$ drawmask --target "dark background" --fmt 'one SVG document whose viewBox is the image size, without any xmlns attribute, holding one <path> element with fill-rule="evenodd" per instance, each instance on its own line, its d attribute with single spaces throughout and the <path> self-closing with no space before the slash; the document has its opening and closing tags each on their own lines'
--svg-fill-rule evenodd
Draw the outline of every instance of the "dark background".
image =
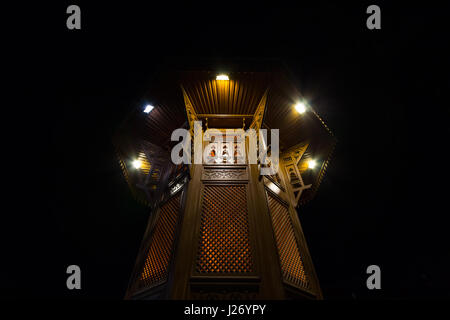
<svg viewBox="0 0 450 320">
<path fill-rule="evenodd" d="M 216 2 L 203 5 L 107 3 L 97 4 L 75 1 L 81 8 L 82 30 L 69 32 L 66 27 L 66 7 L 72 3 L 20 5 L 4 12 L 7 24 L 3 60 L 12 97 L 3 108 L 4 165 L 6 198 L 3 215 L 6 228 L 2 264 L 2 298 L 123 298 L 148 217 L 146 209 L 133 201 L 114 154 L 112 134 L 128 112 L 137 105 L 155 71 L 165 66 L 214 59 L 218 66 L 230 59 L 251 60 L 278 59 L 284 62 L 299 80 L 301 91 L 338 138 L 338 145 L 317 197 L 300 211 L 300 217 L 325 299 L 449 298 L 448 227 L 448 108 L 448 10 L 441 2 L 416 5 L 406 2 L 395 6 L 382 2 L 373 2 L 381 7 L 382 30 L 367 30 L 366 25 L 368 3 L 348 4 L 334 3 L 265 6 L 262 2 L 246 6 L 241 3 Z M 382 291 L 367 291 L 365 269 L 372 264 L 380 265 L 382 273 Z M 66 267 L 71 264 L 80 265 L 82 272 L 82 291 L 66 290 Z"/>
</svg>

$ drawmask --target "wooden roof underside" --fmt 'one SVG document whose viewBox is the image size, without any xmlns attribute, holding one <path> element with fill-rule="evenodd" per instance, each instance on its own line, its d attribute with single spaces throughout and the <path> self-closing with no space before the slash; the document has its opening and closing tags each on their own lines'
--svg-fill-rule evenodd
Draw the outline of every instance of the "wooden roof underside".
<svg viewBox="0 0 450 320">
<path fill-rule="evenodd" d="M 220 126 L 242 128 L 243 117 L 247 126 L 251 123 L 253 115 L 265 91 L 268 90 L 266 109 L 263 127 L 280 129 L 280 143 L 283 149 L 291 146 L 316 136 L 331 135 L 328 129 L 314 111 L 299 115 L 292 106 L 303 97 L 293 83 L 282 72 L 237 72 L 229 74 L 230 81 L 215 81 L 216 73 L 211 71 L 191 71 L 189 72 L 171 72 L 160 77 L 151 86 L 143 99 L 142 104 L 147 102 L 155 106 L 150 114 L 143 113 L 141 109 L 136 108 L 123 126 L 134 132 L 135 136 L 158 145 L 168 150 L 172 145 L 170 141 L 171 133 L 177 128 L 188 127 L 184 101 L 181 87 L 184 88 L 197 114 L 204 122 L 207 117 L 210 128 Z"/>
<path fill-rule="evenodd" d="M 183 88 L 186 93 L 198 118 L 205 124 L 208 117 L 208 128 L 224 128 L 229 127 L 242 128 L 243 118 L 247 129 L 253 120 L 253 116 L 263 96 L 267 92 L 264 117 L 262 127 L 269 129 L 280 129 L 280 152 L 307 141 L 309 145 L 308 153 L 314 156 L 319 155 L 327 164 L 336 141 L 334 136 L 313 108 L 303 114 L 298 114 L 295 110 L 294 106 L 302 97 L 295 82 L 289 75 L 282 70 L 267 72 L 232 72 L 228 73 L 230 81 L 216 81 L 216 71 L 196 71 L 166 72 L 155 78 L 149 86 L 145 95 L 137 104 L 116 132 L 115 143 L 119 153 L 119 157 L 124 163 L 146 150 L 148 145 L 159 147 L 159 154 L 163 153 L 170 158 L 170 152 L 173 145 L 178 142 L 170 142 L 172 131 L 178 128 L 190 128 L 187 118 L 185 101 L 183 95 Z M 144 113 L 142 109 L 148 102 L 155 107 L 149 114 Z M 124 171 L 128 181 L 130 174 L 125 167 Z M 323 173 L 317 178 L 322 177 Z"/>
</svg>

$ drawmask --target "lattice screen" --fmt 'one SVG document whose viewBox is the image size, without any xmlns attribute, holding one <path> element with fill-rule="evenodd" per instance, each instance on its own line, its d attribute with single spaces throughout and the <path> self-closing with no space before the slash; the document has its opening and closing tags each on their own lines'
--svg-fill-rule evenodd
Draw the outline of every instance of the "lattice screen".
<svg viewBox="0 0 450 320">
<path fill-rule="evenodd" d="M 226 185 L 221 186 L 211 185 L 204 185 L 199 245 L 196 266 L 197 273 L 249 273 L 253 271 L 253 264 L 250 244 L 246 190 L 246 185 Z"/>
<path fill-rule="evenodd" d="M 305 272 L 301 256 L 290 216 L 289 217 L 288 207 L 274 196 L 267 192 L 269 208 L 276 240 L 282 272 L 285 280 L 297 286 L 305 288 L 309 288 L 309 284 Z"/>
<path fill-rule="evenodd" d="M 147 257 L 141 274 L 139 280 L 138 289 L 154 285 L 162 282 L 167 279 L 168 269 L 173 248 L 180 205 L 180 193 L 166 202 L 161 208 L 158 219 L 154 227 L 151 237 L 148 241 L 150 245 L 147 252 Z"/>
</svg>

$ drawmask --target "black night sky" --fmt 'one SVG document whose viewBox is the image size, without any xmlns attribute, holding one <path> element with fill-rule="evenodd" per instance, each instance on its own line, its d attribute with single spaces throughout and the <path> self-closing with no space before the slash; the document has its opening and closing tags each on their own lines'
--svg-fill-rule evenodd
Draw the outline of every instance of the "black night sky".
<svg viewBox="0 0 450 320">
<path fill-rule="evenodd" d="M 112 134 L 129 111 L 136 106 L 155 72 L 167 65 L 213 61 L 219 66 L 231 60 L 244 66 L 246 60 L 278 59 L 284 62 L 300 81 L 300 89 L 337 137 L 338 143 L 328 171 L 315 199 L 300 210 L 300 218 L 325 299 L 361 299 L 448 298 L 450 285 L 448 254 L 448 165 L 447 155 L 449 72 L 444 70 L 449 56 L 448 10 L 442 3 L 417 5 L 405 3 L 397 7 L 377 1 L 382 13 L 382 30 L 366 29 L 366 8 L 370 3 L 348 4 L 307 4 L 287 7 L 280 4 L 274 7 L 225 3 L 202 6 L 168 4 L 164 6 L 109 2 L 99 5 L 76 1 L 82 12 L 82 30 L 67 31 L 65 10 L 70 3 L 25 5 L 11 11 L 17 18 L 9 24 L 9 55 L 4 61 L 11 70 L 10 83 L 17 84 L 11 107 L 18 124 L 4 133 L 5 141 L 14 136 L 5 154 L 10 206 L 4 211 L 14 224 L 7 229 L 6 259 L 2 259 L 2 298 L 23 298 L 123 299 L 147 221 L 148 211 L 133 200 L 114 153 Z M 382 291 L 368 291 L 365 285 L 367 265 L 380 265 L 382 273 Z M 66 266 L 78 264 L 82 271 L 82 291 L 66 290 Z M 6 129 L 10 116 L 2 118 Z"/>
</svg>

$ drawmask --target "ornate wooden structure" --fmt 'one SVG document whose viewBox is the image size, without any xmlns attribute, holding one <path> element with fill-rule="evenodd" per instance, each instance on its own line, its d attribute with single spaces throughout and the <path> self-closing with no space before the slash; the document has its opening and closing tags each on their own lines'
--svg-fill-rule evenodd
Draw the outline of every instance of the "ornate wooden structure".
<svg viewBox="0 0 450 320">
<path fill-rule="evenodd" d="M 150 114 L 143 113 L 141 108 L 136 108 L 124 122 L 114 138 L 124 175 L 135 198 L 150 208 L 150 217 L 126 296 L 127 299 L 281 299 L 300 298 L 321 299 L 322 295 L 298 216 L 299 206 L 312 199 L 322 179 L 335 143 L 333 135 L 314 111 L 310 108 L 302 115 L 292 108 L 301 97 L 294 82 L 284 70 L 270 68 L 262 71 L 231 71 L 228 81 L 214 79 L 217 73 L 212 71 L 181 71 L 162 74 L 150 87 L 148 95 L 142 102 L 151 101 L 155 108 Z M 227 129 L 280 128 L 280 160 L 278 173 L 272 176 L 260 176 L 261 164 L 249 164 L 246 157 L 239 163 L 233 159 L 244 154 L 235 140 L 216 142 L 202 142 L 202 149 L 208 148 L 208 153 L 220 157 L 202 164 L 174 165 L 170 159 L 170 150 L 176 142 L 170 142 L 171 131 L 182 126 L 193 133 L 194 121 L 202 121 L 203 132 L 208 128 Z M 320 166 L 308 170 L 308 160 L 315 158 Z M 135 170 L 130 162 L 137 158 L 141 160 L 142 166 Z"/>
</svg>

